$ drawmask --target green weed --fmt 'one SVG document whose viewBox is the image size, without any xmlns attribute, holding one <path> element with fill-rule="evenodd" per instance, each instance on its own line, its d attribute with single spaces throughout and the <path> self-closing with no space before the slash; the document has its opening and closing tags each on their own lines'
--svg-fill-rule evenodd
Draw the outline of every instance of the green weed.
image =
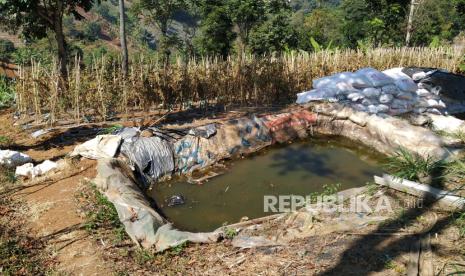
<svg viewBox="0 0 465 276">
<path fill-rule="evenodd" d="M 238 233 L 237 233 L 236 229 L 228 227 L 225 227 L 224 230 L 225 238 L 229 239 L 233 239 Z"/>
<path fill-rule="evenodd" d="M 13 145 L 13 140 L 9 137 L 1 135 L 0 136 L 0 147 L 9 147 L 12 143 Z"/>
<path fill-rule="evenodd" d="M 94 230 L 100 227 L 104 227 L 105 226 L 118 229 L 123 227 L 119 219 L 118 214 L 114 206 L 106 197 L 106 196 L 99 192 L 95 184 L 91 183 L 92 192 L 95 197 L 95 205 L 93 209 L 89 210 L 86 214 L 87 220 L 86 225 L 86 229 L 90 230 Z M 119 231 L 119 235 L 121 235 L 121 230 L 115 230 Z"/>
<path fill-rule="evenodd" d="M 100 134 L 111 134 L 118 130 L 122 129 L 124 127 L 121 125 L 112 125 L 108 127 L 103 129 L 98 133 Z"/>
<path fill-rule="evenodd" d="M 443 165 L 443 161 L 435 161 L 429 156 L 425 158 L 417 154 L 413 153 L 401 148 L 396 153 L 394 156 L 388 158 L 386 164 L 384 165 L 387 170 L 392 172 L 397 177 L 413 181 L 418 181 L 423 178 L 433 175 L 436 170 L 440 169 Z"/>
<path fill-rule="evenodd" d="M 0 108 L 3 108 L 11 106 L 13 104 L 15 97 L 14 81 L 8 79 L 4 76 L 0 76 Z"/>
</svg>

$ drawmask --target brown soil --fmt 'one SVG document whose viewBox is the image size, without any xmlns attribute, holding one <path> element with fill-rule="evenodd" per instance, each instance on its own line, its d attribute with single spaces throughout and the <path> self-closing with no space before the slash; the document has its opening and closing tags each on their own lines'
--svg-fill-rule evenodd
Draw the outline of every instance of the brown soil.
<svg viewBox="0 0 465 276">
<path fill-rule="evenodd" d="M 16 200 L 25 204 L 27 208 L 19 208 L 14 212 L 23 212 L 27 217 L 22 228 L 28 229 L 30 235 L 45 243 L 45 248 L 53 253 L 56 263 L 54 270 L 60 274 L 79 275 L 105 275 L 115 273 L 141 275 L 300 275 L 402 275 L 406 274 L 409 252 L 418 236 L 400 235 L 376 235 L 377 230 L 375 226 L 369 227 L 358 233 L 335 233 L 314 236 L 294 240 L 283 246 L 254 249 L 235 249 L 229 240 L 214 244 L 202 245 L 189 245 L 159 254 L 139 249 L 126 237 L 116 242 L 115 233 L 106 229 L 93 233 L 85 229 L 86 218 L 79 210 L 89 202 L 76 200 L 76 194 L 87 188 L 82 182 L 95 176 L 95 162 L 88 160 L 70 161 L 67 169 L 43 178 L 23 182 L 24 186 L 13 195 Z M 9 137 L 12 141 L 8 148 L 19 150 L 28 154 L 38 162 L 47 159 L 57 160 L 63 158 L 78 144 L 93 137 L 98 132 L 95 127 L 85 126 L 55 130 L 36 139 L 30 136 L 31 130 L 24 131 L 19 127 L 13 125 L 12 113 L 4 112 L 0 114 L 0 134 Z M 465 270 L 465 243 L 451 217 L 437 212 L 438 220 L 431 232 L 434 264 L 436 274 L 444 275 Z M 416 213 L 407 209 L 401 213 L 392 214 L 393 219 L 388 224 L 396 234 L 408 231 L 409 225 L 421 222 L 426 213 Z M 397 193 L 389 193 L 390 197 L 399 201 L 406 200 L 404 195 Z M 210 119 L 191 120 L 192 124 L 205 123 Z M 231 113 L 215 117 L 233 117 L 243 113 Z M 176 118 L 166 122 L 175 125 L 180 121 Z M 399 205 L 397 210 L 404 210 Z M 405 211 L 410 216 L 404 217 Z"/>
</svg>

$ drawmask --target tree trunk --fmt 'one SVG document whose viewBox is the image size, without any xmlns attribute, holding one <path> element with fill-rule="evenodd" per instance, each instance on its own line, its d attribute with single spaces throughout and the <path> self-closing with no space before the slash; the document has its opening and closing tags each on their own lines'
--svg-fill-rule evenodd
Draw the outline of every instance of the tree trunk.
<svg viewBox="0 0 465 276">
<path fill-rule="evenodd" d="M 124 77 L 126 77 L 128 73 L 128 53 L 126 37 L 125 22 L 125 13 L 124 0 L 119 0 L 119 4 L 120 22 L 120 39 L 122 55 L 122 70 Z"/>
<path fill-rule="evenodd" d="M 60 70 L 61 75 L 63 79 L 67 79 L 67 53 L 65 37 L 64 37 L 62 21 L 63 17 L 63 1 L 57 1 L 57 6 L 56 13 L 54 17 L 54 28 L 55 36 L 57 44 L 58 52 L 58 59 Z"/>
<path fill-rule="evenodd" d="M 414 12 L 415 6 L 415 0 L 411 0 L 410 9 L 407 26 L 406 39 L 406 41 L 405 42 L 407 47 L 409 46 L 411 38 L 412 27 L 413 23 Z"/>
</svg>

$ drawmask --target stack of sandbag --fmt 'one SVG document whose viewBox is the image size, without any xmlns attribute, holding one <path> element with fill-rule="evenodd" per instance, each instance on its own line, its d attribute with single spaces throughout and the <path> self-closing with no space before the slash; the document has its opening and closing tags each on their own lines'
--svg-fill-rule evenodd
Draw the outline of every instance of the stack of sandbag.
<svg viewBox="0 0 465 276">
<path fill-rule="evenodd" d="M 436 88 L 429 86 L 420 81 L 427 77 L 428 73 L 420 72 L 426 75 L 421 78 L 418 72 L 415 76 L 406 73 L 405 68 L 394 68 L 381 72 L 372 68 L 365 68 L 354 72 L 345 72 L 322 78 L 313 81 L 313 90 L 297 94 L 297 104 L 303 104 L 312 101 L 320 101 L 341 102 L 346 103 L 356 110 L 366 112 L 373 114 L 382 114 L 397 115 L 409 112 L 422 113 L 430 113 L 441 114 L 446 112 L 447 105 L 442 101 Z M 417 77 L 419 84 L 415 82 Z"/>
</svg>

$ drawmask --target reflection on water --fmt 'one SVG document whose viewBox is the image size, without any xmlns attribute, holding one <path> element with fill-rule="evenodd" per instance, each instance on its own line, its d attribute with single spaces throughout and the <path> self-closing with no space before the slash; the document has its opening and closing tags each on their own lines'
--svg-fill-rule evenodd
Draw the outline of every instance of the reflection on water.
<svg viewBox="0 0 465 276">
<path fill-rule="evenodd" d="M 227 173 L 212 179 L 208 182 L 201 185 L 190 184 L 182 180 L 172 181 L 158 184 L 148 193 L 153 197 L 168 219 L 174 223 L 180 229 L 192 231 L 210 231 L 226 223 L 235 223 L 245 216 L 251 219 L 271 214 L 263 212 L 263 195 L 299 195 L 306 196 L 313 192 L 322 191 L 323 184 L 333 184 L 340 183 L 342 189 L 361 186 L 373 179 L 373 175 L 382 173 L 376 162 L 381 156 L 375 156 L 371 152 L 356 146 L 331 139 L 320 138 L 272 148 L 263 150 L 258 154 L 245 159 L 231 161 L 231 168 Z M 168 207 L 165 200 L 173 195 L 183 195 L 186 200 L 186 204 L 180 206 Z"/>
</svg>

